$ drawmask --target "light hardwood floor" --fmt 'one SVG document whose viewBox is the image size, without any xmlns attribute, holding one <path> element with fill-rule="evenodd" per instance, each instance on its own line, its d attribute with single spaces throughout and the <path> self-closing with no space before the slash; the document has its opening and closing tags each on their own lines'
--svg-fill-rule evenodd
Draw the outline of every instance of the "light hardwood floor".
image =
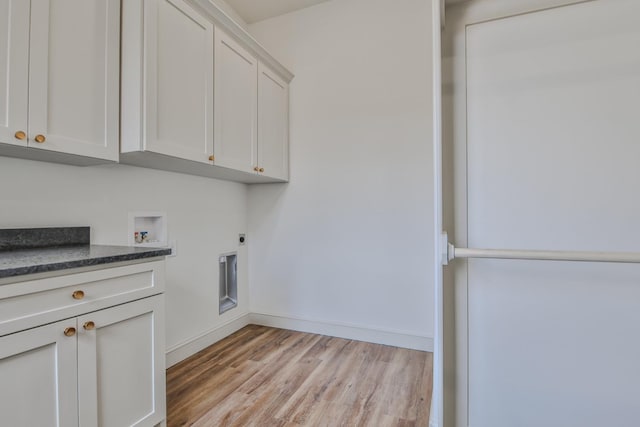
<svg viewBox="0 0 640 427">
<path fill-rule="evenodd" d="M 170 368 L 167 373 L 168 426 L 235 426 L 239 427 L 356 426 L 384 427 L 389 426 L 428 426 L 430 403 L 432 388 L 432 354 L 423 352 L 293 331 L 250 325 L 223 340 Z"/>
</svg>

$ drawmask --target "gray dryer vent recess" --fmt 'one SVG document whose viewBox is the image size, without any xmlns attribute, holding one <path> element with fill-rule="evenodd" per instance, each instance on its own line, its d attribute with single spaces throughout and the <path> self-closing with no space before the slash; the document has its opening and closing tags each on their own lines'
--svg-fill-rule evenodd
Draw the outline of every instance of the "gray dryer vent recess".
<svg viewBox="0 0 640 427">
<path fill-rule="evenodd" d="M 223 254 L 219 258 L 219 314 L 221 314 L 236 307 L 237 305 L 237 253 Z"/>
</svg>

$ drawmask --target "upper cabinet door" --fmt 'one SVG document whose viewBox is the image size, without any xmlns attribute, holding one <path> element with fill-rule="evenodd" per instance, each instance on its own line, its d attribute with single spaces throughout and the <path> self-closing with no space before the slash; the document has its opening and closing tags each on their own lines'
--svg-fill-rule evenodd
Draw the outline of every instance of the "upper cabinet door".
<svg viewBox="0 0 640 427">
<path fill-rule="evenodd" d="M 258 89 L 258 162 L 261 173 L 267 176 L 284 180 L 289 180 L 289 89 L 288 84 L 260 62 L 259 66 Z"/>
<path fill-rule="evenodd" d="M 28 85 L 29 37 L 29 1 L 23 0 L 0 0 L 0 142 L 27 146 Z"/>
<path fill-rule="evenodd" d="M 31 146 L 48 150 L 117 161 L 118 157 L 119 135 L 118 125 L 119 107 L 119 58 L 120 0 L 31 0 L 31 34 L 29 79 L 29 140 Z"/>
<path fill-rule="evenodd" d="M 216 28 L 215 57 L 215 138 L 214 145 L 216 165 L 253 173 L 257 165 L 257 59 L 220 29 Z"/>
<path fill-rule="evenodd" d="M 213 51 L 214 29 L 212 22 L 203 16 L 182 0 L 146 0 L 144 4 L 146 17 L 145 22 L 145 101 L 146 123 L 144 139 L 145 150 L 199 162 L 211 163 L 210 157 L 213 153 Z"/>
</svg>

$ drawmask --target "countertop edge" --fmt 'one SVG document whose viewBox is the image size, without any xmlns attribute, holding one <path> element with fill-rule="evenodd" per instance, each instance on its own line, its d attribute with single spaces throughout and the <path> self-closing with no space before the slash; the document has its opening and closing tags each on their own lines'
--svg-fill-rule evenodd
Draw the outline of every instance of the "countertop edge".
<svg viewBox="0 0 640 427">
<path fill-rule="evenodd" d="M 101 265 L 152 258 L 164 257 L 171 254 L 171 248 L 148 248 L 148 250 L 103 256 L 95 257 L 91 257 L 60 262 L 38 264 L 37 262 L 31 265 L 8 268 L 0 270 L 0 279 L 6 280 L 41 273 L 46 273 L 92 266 Z"/>
</svg>

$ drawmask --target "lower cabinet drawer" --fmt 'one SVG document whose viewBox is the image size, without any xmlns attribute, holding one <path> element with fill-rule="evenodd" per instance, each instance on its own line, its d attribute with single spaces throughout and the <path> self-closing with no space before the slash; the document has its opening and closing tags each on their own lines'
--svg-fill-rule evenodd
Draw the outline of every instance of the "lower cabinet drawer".
<svg viewBox="0 0 640 427">
<path fill-rule="evenodd" d="M 144 263 L 35 280 L 0 286 L 0 336 L 70 317 L 164 292 L 164 262 L 149 262 Z"/>
</svg>

